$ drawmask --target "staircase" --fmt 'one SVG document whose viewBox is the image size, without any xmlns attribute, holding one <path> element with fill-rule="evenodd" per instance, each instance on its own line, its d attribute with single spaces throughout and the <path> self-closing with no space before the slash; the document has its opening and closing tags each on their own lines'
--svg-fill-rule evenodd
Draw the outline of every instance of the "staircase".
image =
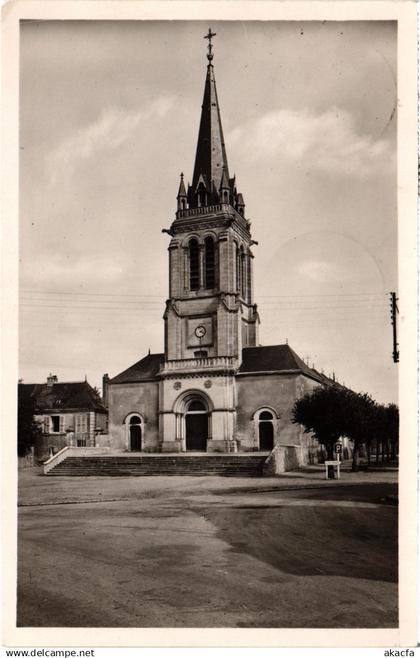
<svg viewBox="0 0 420 658">
<path fill-rule="evenodd" d="M 46 475 L 51 476 L 149 476 L 166 475 L 213 476 L 262 477 L 263 465 L 269 453 L 239 453 L 181 454 L 139 454 L 135 456 L 131 454 L 116 456 L 69 456 L 52 468 Z"/>
</svg>

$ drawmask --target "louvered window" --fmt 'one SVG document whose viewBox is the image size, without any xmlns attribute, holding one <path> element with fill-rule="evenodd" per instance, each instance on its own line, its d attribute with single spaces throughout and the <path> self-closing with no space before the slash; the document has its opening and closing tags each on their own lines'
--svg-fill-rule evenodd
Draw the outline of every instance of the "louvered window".
<svg viewBox="0 0 420 658">
<path fill-rule="evenodd" d="M 205 288 L 210 289 L 214 288 L 216 284 L 215 269 L 215 245 L 212 237 L 208 236 L 205 240 Z"/>
<path fill-rule="evenodd" d="M 190 290 L 199 290 L 199 285 L 199 248 L 197 240 L 192 239 L 189 244 L 189 260 Z"/>
</svg>

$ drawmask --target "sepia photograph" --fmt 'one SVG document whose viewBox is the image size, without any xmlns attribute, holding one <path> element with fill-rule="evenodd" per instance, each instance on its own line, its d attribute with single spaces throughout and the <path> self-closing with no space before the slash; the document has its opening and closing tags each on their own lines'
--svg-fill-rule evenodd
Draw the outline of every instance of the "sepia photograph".
<svg viewBox="0 0 420 658">
<path fill-rule="evenodd" d="M 225 20 L 216 13 L 213 18 L 126 20 L 24 18 L 19 24 L 18 191 L 18 366 L 16 426 L 17 484 L 16 629 L 295 629 L 398 630 L 402 621 L 399 598 L 399 475 L 402 444 L 400 361 L 409 353 L 399 332 L 407 312 L 401 292 L 401 224 L 398 192 L 400 87 L 397 19 Z"/>
</svg>

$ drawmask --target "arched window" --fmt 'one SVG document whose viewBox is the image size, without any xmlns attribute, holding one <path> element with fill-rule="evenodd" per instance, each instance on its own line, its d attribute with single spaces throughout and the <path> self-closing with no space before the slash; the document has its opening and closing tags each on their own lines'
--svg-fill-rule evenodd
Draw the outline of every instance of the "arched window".
<svg viewBox="0 0 420 658">
<path fill-rule="evenodd" d="M 198 243 L 196 239 L 192 239 L 189 243 L 189 268 L 190 290 L 199 290 L 199 259 L 199 247 Z"/>
<path fill-rule="evenodd" d="M 207 289 L 211 289 L 215 287 L 216 283 L 216 272 L 215 268 L 216 264 L 215 253 L 215 244 L 212 237 L 208 236 L 205 240 L 205 276 L 204 287 Z"/>
<path fill-rule="evenodd" d="M 241 248 L 241 295 L 245 300 L 246 284 L 247 273 L 246 270 L 246 256 L 244 251 L 242 247 Z"/>
<path fill-rule="evenodd" d="M 245 258 L 243 246 L 241 246 L 239 250 L 238 256 L 237 271 L 237 288 L 243 298 L 244 294 L 244 272 Z"/>
</svg>

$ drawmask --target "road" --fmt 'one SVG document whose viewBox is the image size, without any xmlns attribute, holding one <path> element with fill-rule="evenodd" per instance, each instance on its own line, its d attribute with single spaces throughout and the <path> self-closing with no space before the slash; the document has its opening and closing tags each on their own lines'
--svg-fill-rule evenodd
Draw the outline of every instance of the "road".
<svg viewBox="0 0 420 658">
<path fill-rule="evenodd" d="M 397 530 L 396 483 L 388 482 L 333 483 L 309 480 L 310 488 L 296 487 L 293 480 L 270 479 L 202 478 L 87 478 L 32 478 L 29 486 L 22 488 L 19 512 L 18 626 L 115 627 L 235 627 L 310 628 L 397 627 Z"/>
</svg>

